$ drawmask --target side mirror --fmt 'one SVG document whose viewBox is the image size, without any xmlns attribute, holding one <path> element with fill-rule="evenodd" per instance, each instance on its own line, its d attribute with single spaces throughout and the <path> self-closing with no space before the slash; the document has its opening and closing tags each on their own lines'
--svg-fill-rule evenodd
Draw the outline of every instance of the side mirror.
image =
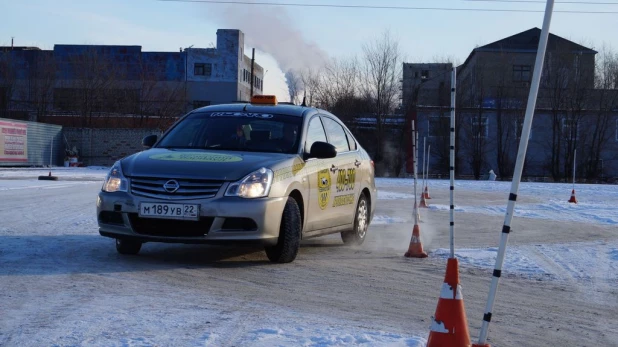
<svg viewBox="0 0 618 347">
<path fill-rule="evenodd" d="M 150 135 L 148 136 L 147 136 L 142 139 L 142 146 L 148 149 L 152 147 L 157 141 L 158 138 L 157 135 Z"/>
<path fill-rule="evenodd" d="M 336 148 L 331 144 L 325 142 L 317 141 L 312 144 L 309 155 L 309 158 L 325 159 L 332 158 L 336 157 L 337 153 Z"/>
</svg>

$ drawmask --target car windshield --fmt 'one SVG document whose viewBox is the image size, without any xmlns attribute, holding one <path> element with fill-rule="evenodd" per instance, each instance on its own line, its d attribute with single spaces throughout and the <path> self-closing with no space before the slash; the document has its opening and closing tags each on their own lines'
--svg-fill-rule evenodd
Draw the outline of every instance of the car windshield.
<svg viewBox="0 0 618 347">
<path fill-rule="evenodd" d="M 167 134 L 161 140 L 156 147 L 161 148 L 182 148 L 220 150 L 284 153 L 293 154 L 298 152 L 302 117 L 298 117 L 283 115 L 242 112 L 196 112 L 186 117 Z"/>
</svg>

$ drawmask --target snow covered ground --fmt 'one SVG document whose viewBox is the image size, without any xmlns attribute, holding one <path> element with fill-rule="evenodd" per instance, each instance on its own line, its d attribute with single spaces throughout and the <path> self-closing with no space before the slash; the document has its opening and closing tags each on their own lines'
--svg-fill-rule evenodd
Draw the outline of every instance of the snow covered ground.
<svg viewBox="0 0 618 347">
<path fill-rule="evenodd" d="M 612 240 L 604 240 L 585 242 L 538 244 L 518 246 L 509 246 L 503 270 L 509 274 L 529 278 L 544 278 L 562 282 L 577 281 L 583 287 L 588 287 L 592 284 L 603 282 L 618 289 L 618 237 Z M 604 225 L 618 225 L 618 185 L 575 185 L 577 204 L 568 203 L 573 184 L 523 182 L 520 186 L 518 195 L 535 201 L 516 204 L 514 219 L 525 218 L 549 220 L 558 222 L 557 227 L 563 222 L 575 222 Z M 455 181 L 455 218 L 462 213 L 470 213 L 504 217 L 506 210 L 506 198 L 510 192 L 511 182 L 482 181 Z M 456 256 L 462 266 L 472 266 L 493 271 L 497 254 L 497 247 L 480 249 L 456 248 Z M 411 190 L 414 181 L 397 179 L 377 179 L 380 200 L 413 199 L 414 195 L 400 192 L 402 185 Z M 477 192 L 502 193 L 504 200 L 496 199 L 489 200 L 484 204 L 473 201 L 474 205 L 468 205 L 466 201 L 457 201 L 457 195 L 460 191 Z M 447 191 L 451 183 L 447 180 L 428 180 L 428 186 L 432 190 Z M 405 219 L 379 215 L 376 220 L 377 224 L 406 223 Z M 431 256 L 445 259 L 449 257 L 449 249 L 439 248 L 429 252 Z M 428 200 L 429 210 L 449 211 L 449 204 L 435 204 Z M 383 189 L 398 189 L 395 192 Z M 614 230 L 618 236 L 618 227 Z"/>
<path fill-rule="evenodd" d="M 0 346 L 45 345 L 148 346 L 154 345 L 233 346 L 425 346 L 431 309 L 423 315 L 428 320 L 413 324 L 397 323 L 387 319 L 413 309 L 382 301 L 405 290 L 406 285 L 381 288 L 381 282 L 401 283 L 396 277 L 410 265 L 401 255 L 408 244 L 394 243 L 403 248 L 395 255 L 373 249 L 379 242 L 370 239 L 364 248 L 348 250 L 339 247 L 337 237 L 307 243 L 294 265 L 276 266 L 264 262 L 260 250 L 240 255 L 203 255 L 203 249 L 195 246 L 150 245 L 137 260 L 117 255 L 110 240 L 98 236 L 93 201 L 108 168 L 53 168 L 52 173 L 59 181 L 37 181 L 36 176 L 48 174 L 49 169 L 0 169 L 0 282 Z M 618 287 L 618 237 L 603 236 L 580 242 L 546 242 L 509 245 L 504 275 L 577 288 L 592 303 L 604 306 L 617 300 L 611 295 Z M 618 185 L 575 185 L 579 204 L 567 204 L 572 186 L 567 184 L 522 183 L 515 218 L 563 223 L 575 222 L 604 228 L 618 224 Z M 456 200 L 456 220 L 462 215 L 503 216 L 510 182 L 457 181 L 455 195 L 470 197 L 477 191 L 480 198 Z M 385 226 L 393 230 L 412 222 L 411 213 L 381 207 L 382 202 L 409 207 L 413 199 L 411 179 L 377 179 L 379 191 L 378 210 L 372 224 L 373 234 Z M 497 247 L 458 247 L 456 253 L 462 268 L 480 274 L 490 273 L 494 266 Z M 424 216 L 448 212 L 448 180 L 430 180 L 430 209 L 422 210 L 424 229 L 434 222 Z M 449 253 L 444 244 L 429 251 L 431 264 L 443 264 Z M 429 288 L 436 288 L 420 305 L 435 307 L 438 285 L 428 282 Z M 472 308 L 484 303 L 485 293 L 475 293 Z M 356 258 L 359 254 L 375 260 L 360 267 Z M 342 264 L 356 275 L 348 277 L 339 268 Z M 430 267 L 439 281 L 443 268 Z M 396 231 L 402 240 L 409 240 L 409 233 Z M 276 303 L 279 298 L 308 301 Z M 423 291 L 408 291 L 405 295 L 418 295 Z M 363 315 L 366 310 L 382 318 Z M 240 295 L 228 295 L 230 290 L 238 291 Z M 319 309 L 320 302 L 332 302 Z M 481 315 L 480 308 L 470 320 Z M 367 296 L 357 298 L 346 293 Z"/>
</svg>

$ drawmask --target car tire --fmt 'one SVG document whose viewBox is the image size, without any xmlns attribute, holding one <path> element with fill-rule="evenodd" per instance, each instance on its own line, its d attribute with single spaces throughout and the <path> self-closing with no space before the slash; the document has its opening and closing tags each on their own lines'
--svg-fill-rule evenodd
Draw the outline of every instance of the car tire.
<svg viewBox="0 0 618 347">
<path fill-rule="evenodd" d="M 142 244 L 141 242 L 123 239 L 116 239 L 116 249 L 118 253 L 125 255 L 134 255 L 138 254 L 141 248 Z"/>
<path fill-rule="evenodd" d="M 295 199 L 288 197 L 282 216 L 278 240 L 277 244 L 272 246 L 266 246 L 265 251 L 268 258 L 271 262 L 278 263 L 288 263 L 294 261 L 300 248 L 301 224 L 301 217 L 299 207 Z"/>
<path fill-rule="evenodd" d="M 366 236 L 369 223 L 369 206 L 368 201 L 365 195 L 361 193 L 357 206 L 355 214 L 354 222 L 354 226 L 353 230 L 341 232 L 341 236 L 344 244 L 349 245 L 361 245 L 364 241 Z"/>
</svg>

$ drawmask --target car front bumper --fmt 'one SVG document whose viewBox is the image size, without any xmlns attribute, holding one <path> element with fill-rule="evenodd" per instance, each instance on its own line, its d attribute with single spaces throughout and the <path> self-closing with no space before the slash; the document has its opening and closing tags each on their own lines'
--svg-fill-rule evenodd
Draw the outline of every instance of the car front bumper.
<svg viewBox="0 0 618 347">
<path fill-rule="evenodd" d="M 144 242 L 191 243 L 253 243 L 268 245 L 276 244 L 278 237 L 282 213 L 286 202 L 286 198 L 270 198 L 246 199 L 235 197 L 226 197 L 218 195 L 214 198 L 193 200 L 171 201 L 141 197 L 122 192 L 108 193 L 100 191 L 97 201 L 97 217 L 100 234 L 105 237 L 128 239 Z M 138 211 L 140 203 L 169 203 L 198 204 L 200 208 L 200 221 L 192 221 L 152 218 L 139 218 Z"/>
</svg>

